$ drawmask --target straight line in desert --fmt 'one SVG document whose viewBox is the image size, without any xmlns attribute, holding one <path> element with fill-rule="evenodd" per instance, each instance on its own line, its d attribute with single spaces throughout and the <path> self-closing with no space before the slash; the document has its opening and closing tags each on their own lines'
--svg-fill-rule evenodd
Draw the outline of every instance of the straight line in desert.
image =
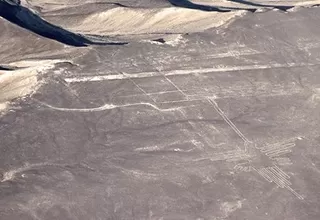
<svg viewBox="0 0 320 220">
<path fill-rule="evenodd" d="M 160 76 L 170 76 L 185 75 L 210 73 L 219 72 L 229 72 L 249 70 L 261 70 L 265 69 L 284 68 L 304 67 L 309 66 L 315 66 L 320 64 L 297 63 L 288 63 L 284 64 L 278 64 L 256 65 L 235 66 L 231 67 L 219 67 L 221 66 L 210 68 L 193 69 L 179 70 L 174 70 L 158 72 L 159 71 L 147 72 L 142 72 L 129 74 L 127 73 L 116 74 L 100 75 L 73 77 L 65 78 L 65 81 L 69 83 L 90 82 L 102 81 L 115 80 L 127 79 L 142 78 L 148 78 Z"/>
</svg>

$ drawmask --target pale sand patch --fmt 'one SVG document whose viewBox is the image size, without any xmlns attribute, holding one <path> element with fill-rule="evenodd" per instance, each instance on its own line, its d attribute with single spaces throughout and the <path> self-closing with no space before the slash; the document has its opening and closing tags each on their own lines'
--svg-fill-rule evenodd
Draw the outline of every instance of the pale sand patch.
<svg viewBox="0 0 320 220">
<path fill-rule="evenodd" d="M 23 69 L 19 69 L 14 71 L 0 71 L 0 112 L 5 112 L 8 108 L 12 100 L 26 96 L 31 94 L 37 90 L 41 86 L 41 82 L 38 81 L 38 75 L 43 73 L 53 67 L 55 63 L 60 62 L 56 60 L 45 60 L 41 61 L 22 61 L 9 64 L 18 67 L 24 67 Z"/>
<path fill-rule="evenodd" d="M 21 97 L 29 93 L 32 88 L 37 84 L 37 76 L 38 72 L 35 69 L 29 68 L 25 69 L 16 71 L 4 72 L 0 77 L 0 103 L 6 102 L 18 97 Z"/>
<path fill-rule="evenodd" d="M 6 109 L 8 104 L 7 102 L 3 103 L 0 103 L 0 112 Z"/>
<path fill-rule="evenodd" d="M 314 88 L 312 89 L 313 93 L 308 99 L 308 102 L 306 102 L 310 105 L 309 106 L 313 107 L 317 107 L 319 105 L 320 101 L 320 88 Z"/>
<path fill-rule="evenodd" d="M 242 204 L 243 200 L 242 201 L 238 200 L 240 201 L 236 201 L 226 202 L 222 203 L 220 209 L 224 213 L 225 217 L 229 216 L 231 213 L 237 210 L 242 208 Z"/>
</svg>

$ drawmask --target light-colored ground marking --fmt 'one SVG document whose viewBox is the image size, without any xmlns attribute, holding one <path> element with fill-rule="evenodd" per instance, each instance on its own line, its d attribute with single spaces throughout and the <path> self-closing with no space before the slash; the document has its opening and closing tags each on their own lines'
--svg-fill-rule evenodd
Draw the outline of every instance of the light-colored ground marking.
<svg viewBox="0 0 320 220">
<path fill-rule="evenodd" d="M 196 131 L 197 132 L 192 132 L 192 134 L 194 134 L 201 138 L 208 146 L 212 146 L 214 145 L 211 140 L 211 139 L 207 137 L 208 136 L 201 133 L 201 129 L 199 129 L 198 125 L 195 123 L 189 120 L 185 112 L 181 109 L 180 112 L 184 119 L 186 119 L 188 124 L 192 127 L 192 129 Z M 199 145 L 200 144 L 193 144 L 200 149 L 204 150 L 204 146 L 203 144 Z M 217 131 L 217 129 L 214 130 Z M 190 135 L 189 133 L 188 135 Z"/>
<path fill-rule="evenodd" d="M 276 166 L 258 169 L 258 170 L 252 166 L 246 167 L 240 164 L 235 165 L 235 169 L 248 172 L 254 170 L 269 182 L 274 182 L 278 187 L 287 189 L 296 196 L 300 200 L 304 199 L 302 196 L 290 187 L 291 183 L 289 180 L 290 176 L 283 172 L 280 168 Z M 226 161 L 230 162 L 234 161 L 243 160 L 246 154 L 242 155 L 238 153 L 247 152 L 247 147 L 251 147 L 250 145 L 252 142 L 243 135 L 243 134 L 226 115 L 219 107 L 217 103 L 212 99 L 207 99 L 215 109 L 226 122 L 238 135 L 244 142 L 245 147 L 244 151 L 238 151 L 229 159 L 226 158 Z M 264 153 L 271 158 L 285 154 L 292 151 L 290 150 L 296 145 L 292 142 L 299 138 L 291 138 L 291 139 L 269 146 L 258 148 L 262 153 Z"/>
<path fill-rule="evenodd" d="M 257 169 L 253 168 L 253 170 L 254 170 L 259 174 L 266 180 L 271 183 L 272 182 L 276 184 L 279 188 L 285 188 L 288 190 L 299 199 L 303 201 L 304 197 L 291 188 L 292 183 L 289 181 L 290 177 L 290 176 L 283 171 L 277 166 L 271 166 L 273 167 L 269 167 Z"/>
<path fill-rule="evenodd" d="M 276 64 L 274 65 L 259 65 L 236 67 L 227 67 L 211 68 L 196 70 L 184 70 L 148 72 L 130 74 L 114 75 L 107 75 L 79 78 L 69 78 L 65 80 L 68 82 L 77 82 L 98 81 L 109 80 L 128 79 L 136 85 L 143 94 L 149 96 L 153 94 L 162 94 L 172 92 L 179 92 L 188 99 L 193 95 L 187 95 L 185 90 L 180 89 L 177 85 L 170 80 L 167 76 L 205 73 L 216 72 L 233 71 L 259 69 L 299 67 L 304 65 L 298 64 L 290 64 L 280 65 Z M 219 161 L 234 162 L 247 161 L 247 162 L 236 164 L 235 169 L 246 172 L 255 171 L 269 182 L 275 183 L 278 187 L 287 189 L 299 199 L 303 199 L 304 198 L 291 188 L 290 176 L 283 172 L 279 167 L 275 166 L 263 168 L 256 168 L 250 165 L 250 160 L 254 156 L 247 153 L 247 147 L 253 147 L 251 142 L 237 127 L 228 117 L 217 104 L 215 99 L 219 97 L 211 96 L 209 91 L 208 96 L 204 95 L 205 96 L 198 95 L 200 99 L 159 102 L 156 104 L 171 103 L 180 103 L 192 101 L 203 101 L 208 102 L 213 106 L 216 111 L 238 136 L 243 140 L 245 149 L 241 149 L 238 145 L 238 150 L 231 151 L 214 154 L 208 154 L 207 157 L 194 160 L 192 162 L 204 160 Z M 132 80 L 136 78 L 155 77 L 153 76 L 164 76 L 168 82 L 174 86 L 177 90 L 154 93 L 147 93 L 138 85 Z M 290 140 L 279 143 L 265 146 L 261 148 L 256 148 L 271 159 L 281 156 L 290 152 L 295 145 Z M 80 109 L 54 108 L 55 110 L 86 112 L 99 111 L 116 108 L 142 105 L 146 105 L 161 111 L 173 111 L 180 110 L 180 111 L 186 119 L 186 115 L 181 111 L 182 107 L 171 108 L 167 109 L 161 109 L 157 106 L 149 103 L 132 103 L 134 104 L 120 105 L 105 105 L 100 107 L 88 109 Z M 214 143 L 207 136 L 200 133 L 196 133 L 210 146 Z M 195 123 L 188 121 L 190 125 L 195 131 L 199 130 L 197 125 Z M 204 150 L 202 145 L 195 146 Z M 279 93 L 284 94 L 281 89 L 279 89 Z M 241 166 L 244 164 L 248 164 L 249 166 Z M 315 65 L 317 64 L 311 64 L 308 66 Z M 53 108 L 53 106 L 46 106 L 48 107 Z M 190 105 L 185 107 L 191 107 Z"/>
<path fill-rule="evenodd" d="M 205 58 L 220 58 L 237 57 L 249 55 L 252 55 L 261 54 L 262 52 L 257 51 L 250 48 L 243 48 L 239 47 L 232 50 L 230 50 L 227 52 L 214 54 L 210 54 Z"/>
<path fill-rule="evenodd" d="M 41 104 L 42 105 L 54 110 L 68 112 L 97 112 L 101 111 L 110 110 L 118 108 L 132 107 L 137 106 L 148 106 L 162 112 L 171 111 L 177 111 L 183 108 L 190 107 L 194 106 L 193 105 L 184 107 L 183 106 L 179 107 L 167 108 L 160 108 L 157 106 L 153 104 L 145 102 L 128 104 L 121 105 L 107 104 L 98 107 L 90 108 L 72 108 L 56 107 L 51 105 L 37 100 L 37 102 Z"/>
<path fill-rule="evenodd" d="M 187 96 L 187 99 L 203 99 L 204 102 L 208 98 L 212 97 L 212 94 L 215 94 L 215 100 L 220 99 L 236 97 L 266 97 L 283 96 L 296 94 L 300 93 L 304 91 L 304 89 L 295 85 L 290 87 L 287 87 L 271 85 L 264 86 L 266 85 L 256 85 L 256 87 L 252 85 L 246 86 L 238 86 L 233 84 L 231 88 L 223 89 L 217 88 L 212 86 L 210 89 L 205 89 L 202 87 L 194 87 L 186 89 L 181 89 L 180 87 L 180 92 Z M 148 93 L 146 94 L 151 96 L 154 95 L 170 94 L 171 93 L 177 92 L 177 90 L 170 90 L 168 91 L 164 91 Z M 140 94 L 129 94 L 131 95 L 118 96 L 119 98 L 136 97 L 142 96 Z"/>
<path fill-rule="evenodd" d="M 16 169 L 13 169 L 3 173 L 3 178 L 0 182 L 12 181 L 17 175 L 27 171 L 35 168 L 48 167 L 48 166 L 53 167 L 57 167 L 64 168 L 70 166 L 79 166 L 90 170 L 94 170 L 85 164 L 81 163 L 67 164 L 63 164 L 46 162 L 44 163 L 37 163 L 31 164 L 27 163 L 23 166 Z"/>
<path fill-rule="evenodd" d="M 292 152 L 292 148 L 294 148 L 296 144 L 295 145 L 295 141 L 302 137 L 295 137 L 287 140 L 281 141 L 281 142 L 265 146 L 258 148 L 257 146 L 257 150 L 258 149 L 267 156 L 272 159 L 275 159 L 275 157 L 279 157 L 281 156 L 289 153 Z"/>
<path fill-rule="evenodd" d="M 165 79 L 171 84 L 183 95 L 184 95 L 187 100 L 188 100 L 188 95 L 183 92 L 183 90 L 182 90 L 174 83 L 166 76 L 164 74 Z"/>
<path fill-rule="evenodd" d="M 212 99 L 208 98 L 209 103 L 211 104 L 218 113 L 225 121 L 234 131 L 244 142 L 246 144 L 253 143 L 245 137 L 245 136 L 235 125 L 226 115 L 219 107 L 217 103 Z"/>
<path fill-rule="evenodd" d="M 233 67 L 216 67 L 210 68 L 194 69 L 176 70 L 164 71 L 160 72 L 156 71 L 152 72 L 144 72 L 128 74 L 126 73 L 122 74 L 116 73 L 115 74 L 88 76 L 82 76 L 65 78 L 65 81 L 69 83 L 86 82 L 104 81 L 113 80 L 118 80 L 132 78 L 147 78 L 166 75 L 165 76 L 185 75 L 198 74 L 210 73 L 223 72 L 235 72 L 247 70 L 260 70 L 264 69 L 283 68 L 303 67 L 308 66 L 316 66 L 320 64 L 302 63 L 290 63 L 286 64 L 280 64 L 258 65 L 232 66 Z"/>
<path fill-rule="evenodd" d="M 130 82 L 132 82 L 141 92 L 147 96 L 155 103 L 156 103 L 156 102 L 153 97 L 144 90 L 131 78 L 129 78 Z"/>
<path fill-rule="evenodd" d="M 194 162 L 202 161 L 204 160 L 208 160 L 213 162 L 218 161 L 235 162 L 242 161 L 250 159 L 250 155 L 246 154 L 246 152 L 237 150 L 230 150 L 232 151 L 213 153 L 214 154 L 209 154 L 205 157 L 200 158 L 192 160 Z"/>
</svg>

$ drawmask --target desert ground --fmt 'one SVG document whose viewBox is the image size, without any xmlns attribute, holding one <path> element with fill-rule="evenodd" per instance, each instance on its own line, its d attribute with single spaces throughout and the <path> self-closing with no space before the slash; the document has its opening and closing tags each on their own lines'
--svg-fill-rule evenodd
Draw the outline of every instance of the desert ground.
<svg viewBox="0 0 320 220">
<path fill-rule="evenodd" d="M 191 1 L 165 0 L 0 0 L 0 216 L 1 220 L 226 220 L 320 220 L 320 55 L 319 1 L 290 0 L 285 1 L 257 0 L 197 0 Z"/>
</svg>

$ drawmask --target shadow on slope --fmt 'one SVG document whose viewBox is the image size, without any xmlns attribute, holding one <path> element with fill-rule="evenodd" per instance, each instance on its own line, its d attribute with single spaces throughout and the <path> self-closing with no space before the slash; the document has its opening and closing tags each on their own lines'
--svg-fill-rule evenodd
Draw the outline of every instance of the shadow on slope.
<svg viewBox="0 0 320 220">
<path fill-rule="evenodd" d="M 278 9 L 284 11 L 286 11 L 294 7 L 295 6 L 291 6 L 277 5 L 270 5 L 255 3 L 249 1 L 243 0 L 228 0 L 226 1 L 239 3 L 243 4 L 253 6 L 259 7 L 272 8 Z"/>
<path fill-rule="evenodd" d="M 167 0 L 173 5 L 179 7 L 187 8 L 192 9 L 196 9 L 206 11 L 224 12 L 229 12 L 232 10 L 230 9 L 225 9 L 218 7 L 211 6 L 198 4 L 193 3 L 188 0 Z"/>
<path fill-rule="evenodd" d="M 41 36 L 72 46 L 76 46 L 78 47 L 92 45 L 123 45 L 128 43 L 116 42 L 98 42 L 90 40 L 84 36 L 69 31 L 55 25 L 51 24 L 32 12 L 31 10 L 20 5 L 18 1 L 0 0 L 0 16 L 9 21 L 17 25 Z"/>
<path fill-rule="evenodd" d="M 9 66 L 0 65 L 0 70 L 5 71 L 12 71 L 17 69 L 17 68 Z"/>
<path fill-rule="evenodd" d="M 192 9 L 196 9 L 206 11 L 226 12 L 228 12 L 236 10 L 244 10 L 252 12 L 256 12 L 257 8 L 249 8 L 221 7 L 212 6 L 193 3 L 188 0 L 167 0 L 173 5 L 179 7 L 187 8 Z M 256 7 L 273 8 L 275 8 L 284 11 L 285 11 L 294 7 L 292 6 L 288 6 L 268 5 L 256 3 L 253 3 L 249 1 L 243 0 L 229 0 L 227 1 L 239 3 Z"/>
</svg>

